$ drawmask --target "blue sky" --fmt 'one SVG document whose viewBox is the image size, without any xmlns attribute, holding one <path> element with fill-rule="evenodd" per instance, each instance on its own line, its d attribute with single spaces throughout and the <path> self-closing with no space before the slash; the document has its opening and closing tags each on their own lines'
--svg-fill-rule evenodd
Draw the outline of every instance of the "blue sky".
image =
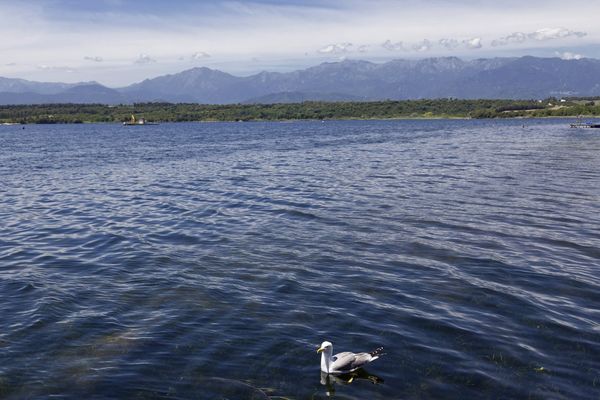
<svg viewBox="0 0 600 400">
<path fill-rule="evenodd" d="M 530 0 L 526 1 L 452 0 L 236 0 L 197 1 L 121 0 L 0 0 L 0 76 L 37 80 L 73 82 L 95 80 L 110 86 L 121 86 L 151 77 L 199 66 L 219 69 L 238 75 L 246 75 L 264 70 L 288 71 L 328 61 L 359 59 L 381 62 L 393 59 L 456 56 L 467 59 L 484 57 L 532 55 L 563 58 L 600 57 L 600 30 L 597 19 L 600 14 L 600 2 L 593 0 Z"/>
</svg>

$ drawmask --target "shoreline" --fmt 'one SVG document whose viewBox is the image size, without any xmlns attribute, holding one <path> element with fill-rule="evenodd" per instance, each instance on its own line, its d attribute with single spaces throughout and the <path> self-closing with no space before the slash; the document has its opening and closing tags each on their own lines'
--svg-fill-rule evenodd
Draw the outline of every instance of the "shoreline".
<svg viewBox="0 0 600 400">
<path fill-rule="evenodd" d="M 263 119 L 241 120 L 197 120 L 175 121 L 151 121 L 154 123 L 140 126 L 158 126 L 164 124 L 187 123 L 263 123 L 267 122 L 282 123 L 307 122 L 324 122 L 351 121 L 415 121 L 464 120 L 484 121 L 495 120 L 547 120 L 551 119 L 568 120 L 579 119 L 581 116 L 538 116 L 524 117 L 520 116 L 516 117 L 488 118 L 457 117 L 449 116 L 441 116 L 439 117 L 401 117 L 379 118 L 341 118 L 319 119 Z M 123 126 L 122 122 L 118 121 L 90 121 L 66 122 L 62 121 L 44 122 L 32 122 L 23 123 L 19 122 L 1 122 L 0 126 L 15 126 L 38 125 L 89 125 L 93 124 L 108 125 L 116 125 Z M 600 116 L 583 116 L 582 119 L 590 119 L 599 120 Z"/>
</svg>

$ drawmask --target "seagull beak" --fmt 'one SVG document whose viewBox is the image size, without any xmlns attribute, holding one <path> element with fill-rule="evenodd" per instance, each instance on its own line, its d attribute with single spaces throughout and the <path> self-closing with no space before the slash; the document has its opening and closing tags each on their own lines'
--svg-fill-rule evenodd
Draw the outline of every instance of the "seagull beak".
<svg viewBox="0 0 600 400">
<path fill-rule="evenodd" d="M 317 353 L 320 353 L 324 351 L 326 349 L 323 347 L 319 347 L 321 348 L 317 349 Z"/>
</svg>

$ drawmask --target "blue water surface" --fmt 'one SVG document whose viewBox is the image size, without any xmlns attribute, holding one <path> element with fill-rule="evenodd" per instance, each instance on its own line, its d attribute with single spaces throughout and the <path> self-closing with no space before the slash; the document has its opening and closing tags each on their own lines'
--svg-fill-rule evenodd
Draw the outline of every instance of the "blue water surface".
<svg viewBox="0 0 600 400">
<path fill-rule="evenodd" d="M 594 399 L 600 398 L 600 131 L 571 129 L 562 120 L 438 121 L 375 121 L 163 124 L 157 126 L 81 125 L 0 126 L 0 399 L 232 399 L 236 398 L 343 399 Z M 317 347 L 323 339 L 334 342 L 334 351 L 366 351 L 383 345 L 388 353 L 349 382 L 320 375 Z"/>
</svg>

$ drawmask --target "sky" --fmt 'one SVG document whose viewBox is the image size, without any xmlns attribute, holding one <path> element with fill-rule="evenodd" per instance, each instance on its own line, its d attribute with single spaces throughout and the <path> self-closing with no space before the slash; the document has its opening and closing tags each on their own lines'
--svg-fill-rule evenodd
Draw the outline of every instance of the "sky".
<svg viewBox="0 0 600 400">
<path fill-rule="evenodd" d="M 149 78 L 203 66 L 242 76 L 266 70 L 286 72 L 326 62 L 354 59 L 382 62 L 391 60 L 454 56 L 466 59 L 531 55 L 569 59 L 600 58 L 600 0 L 330 0 L 165 0 L 0 0 L 0 77 L 19 78 L 38 81 L 69 82 L 96 81 L 111 87 L 120 87 Z"/>
</svg>

